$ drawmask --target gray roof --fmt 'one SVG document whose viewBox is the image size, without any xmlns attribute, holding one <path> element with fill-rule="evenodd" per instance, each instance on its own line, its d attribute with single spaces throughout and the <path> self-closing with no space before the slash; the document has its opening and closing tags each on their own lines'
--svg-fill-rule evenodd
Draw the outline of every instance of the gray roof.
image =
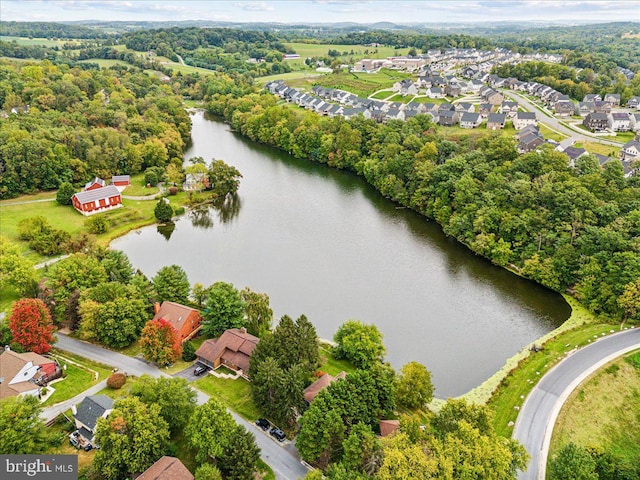
<svg viewBox="0 0 640 480">
<path fill-rule="evenodd" d="M 630 120 L 629 115 L 629 114 L 622 112 L 615 112 L 611 113 L 613 119 L 616 120 Z"/>
<path fill-rule="evenodd" d="M 581 148 L 577 148 L 571 146 L 566 148 L 563 152 L 573 160 L 577 159 L 580 156 L 586 153 L 587 153 L 585 149 Z"/>
<path fill-rule="evenodd" d="M 519 112 L 516 114 L 516 118 L 522 120 L 535 120 L 536 118 L 535 112 Z"/>
<path fill-rule="evenodd" d="M 74 417 L 89 428 L 94 429 L 99 418 L 108 410 L 113 408 L 113 400 L 105 395 L 96 395 L 85 397 L 77 407 L 77 411 Z"/>
<path fill-rule="evenodd" d="M 487 121 L 489 123 L 505 123 L 506 121 L 506 114 L 494 113 L 489 113 Z"/>
<path fill-rule="evenodd" d="M 78 192 L 74 195 L 79 201 L 82 204 L 102 199 L 105 199 L 114 196 L 120 196 L 119 190 L 113 184 L 93 190 Z"/>
<path fill-rule="evenodd" d="M 92 185 L 96 183 L 101 185 L 104 186 L 105 186 L 105 181 L 102 179 L 98 177 L 95 177 L 93 180 L 85 184 L 85 188 L 89 188 Z"/>
<path fill-rule="evenodd" d="M 480 118 L 480 114 L 478 113 L 465 112 L 462 116 L 460 121 L 463 122 L 471 122 L 475 123 L 479 122 Z"/>
<path fill-rule="evenodd" d="M 112 182 L 114 183 L 117 181 L 130 181 L 130 175 L 115 175 L 113 176 L 112 177 Z"/>
</svg>

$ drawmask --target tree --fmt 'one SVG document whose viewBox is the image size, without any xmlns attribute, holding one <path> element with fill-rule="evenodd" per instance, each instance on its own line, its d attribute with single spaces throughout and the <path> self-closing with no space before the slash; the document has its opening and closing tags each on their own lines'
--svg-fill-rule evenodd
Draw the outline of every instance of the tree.
<svg viewBox="0 0 640 480">
<path fill-rule="evenodd" d="M 109 250 L 104 257 L 101 262 L 109 280 L 109 281 L 127 284 L 132 280 L 134 271 L 131 263 L 127 255 L 123 252 L 119 250 Z"/>
<path fill-rule="evenodd" d="M 195 360 L 196 358 L 195 352 L 195 348 L 191 342 L 189 341 L 188 341 L 183 344 L 182 352 L 181 356 L 183 361 L 187 362 L 191 362 Z"/>
<path fill-rule="evenodd" d="M 169 429 L 167 423 L 160 415 L 161 407 L 155 404 L 147 405 L 135 397 L 131 396 L 117 401 L 111 413 L 108 418 L 100 418 L 97 423 L 95 441 L 100 447 L 94 458 L 94 466 L 107 480 L 115 480 L 130 477 L 145 470 L 166 452 L 169 439 Z"/>
<path fill-rule="evenodd" d="M 188 422 L 195 408 L 197 394 L 189 385 L 186 379 L 174 377 L 175 378 L 153 378 L 147 375 L 143 375 L 138 380 L 131 388 L 131 395 L 138 397 L 142 402 L 148 405 L 157 404 L 160 408 L 160 415 L 167 423 L 172 434 L 174 435 L 181 432 Z"/>
<path fill-rule="evenodd" d="M 558 453 L 550 461 L 548 471 L 549 478 L 556 480 L 597 480 L 598 476 L 596 472 L 596 463 L 586 449 L 572 443 L 563 446 Z"/>
<path fill-rule="evenodd" d="M 334 336 L 334 341 L 338 344 L 334 350 L 334 354 L 337 359 L 345 358 L 351 361 L 359 368 L 368 368 L 375 362 L 381 361 L 385 353 L 385 348 L 382 342 L 382 335 L 375 325 L 364 324 L 356 320 L 350 320 L 341 325 Z"/>
<path fill-rule="evenodd" d="M 225 330 L 233 328 L 241 328 L 244 324 L 245 304 L 242 299 L 238 290 L 234 288 L 232 284 L 223 282 L 216 282 L 210 288 L 205 310 L 203 314 L 203 331 L 206 336 L 211 337 L 219 337 Z"/>
<path fill-rule="evenodd" d="M 172 163 L 167 166 L 166 173 L 166 177 L 168 182 L 174 184 L 174 185 L 182 183 L 183 179 L 184 179 L 184 175 L 180 167 Z"/>
<path fill-rule="evenodd" d="M 108 223 L 105 217 L 101 215 L 95 215 L 90 217 L 85 220 L 85 225 L 90 233 L 96 235 L 101 234 L 106 232 L 108 228 Z"/>
<path fill-rule="evenodd" d="M 102 304 L 97 307 L 94 319 L 95 323 L 94 328 L 95 334 L 98 340 L 106 345 L 118 348 L 122 348 L 131 344 L 138 338 L 143 327 L 149 315 L 147 309 L 147 304 L 143 299 L 135 298 L 119 297 L 114 300 Z"/>
<path fill-rule="evenodd" d="M 635 321 L 640 321 L 640 278 L 633 282 L 631 282 L 626 285 L 622 294 L 618 299 L 619 306 L 624 310 L 625 318 Z"/>
<path fill-rule="evenodd" d="M 245 309 L 247 318 L 246 325 L 248 333 L 261 338 L 265 333 L 271 330 L 271 325 L 273 317 L 273 311 L 269 304 L 269 298 L 267 294 L 254 292 L 246 287 L 239 293 L 246 305 Z"/>
<path fill-rule="evenodd" d="M 168 200 L 164 198 L 160 198 L 157 203 L 154 209 L 154 214 L 156 218 L 159 222 L 163 223 L 171 221 L 174 212 Z"/>
<path fill-rule="evenodd" d="M 403 366 L 396 382 L 396 400 L 399 405 L 409 409 L 417 409 L 422 408 L 432 400 L 434 388 L 431 379 L 431 374 L 424 366 L 417 362 L 410 362 Z"/>
<path fill-rule="evenodd" d="M 72 184 L 67 182 L 63 182 L 60 186 L 58 191 L 56 195 L 56 201 L 61 205 L 72 205 L 72 197 L 75 193 L 75 189 Z"/>
<path fill-rule="evenodd" d="M 320 468 L 326 468 L 330 461 L 340 459 L 342 444 L 345 433 L 345 427 L 339 413 L 328 405 L 321 392 L 314 400 L 311 406 L 300 419 L 300 430 L 296 440 L 296 446 L 302 458 L 308 462 L 316 465 Z"/>
<path fill-rule="evenodd" d="M 54 328 L 50 314 L 43 301 L 38 299 L 32 299 L 28 298 L 19 300 L 14 303 L 9 321 L 9 325 L 14 341 L 21 345 L 27 351 L 31 351 L 39 354 L 46 353 L 50 350 Z"/>
<path fill-rule="evenodd" d="M 142 331 L 140 339 L 140 343 L 142 347 L 144 358 L 161 366 L 166 366 L 175 362 L 180 356 L 182 352 L 178 333 L 168 320 L 162 319 L 152 320 L 148 321 Z"/>
<path fill-rule="evenodd" d="M 21 296 L 31 296 L 35 290 L 36 286 L 36 273 L 32 262 L 22 255 L 17 245 L 4 237 L 0 236 L 0 290 L 4 290 L 10 286 L 14 287 Z"/>
<path fill-rule="evenodd" d="M 364 474 L 370 477 L 374 476 L 379 468 L 382 461 L 382 448 L 378 440 L 371 427 L 362 423 L 358 423 L 352 429 L 349 435 L 343 443 L 343 457 L 341 462 L 348 471 L 356 472 Z"/>
<path fill-rule="evenodd" d="M 228 480 L 253 480 L 260 456 L 260 450 L 256 444 L 253 434 L 249 432 L 242 426 L 236 425 L 230 435 L 229 444 L 220 457 L 219 462 L 220 469 Z"/>
<path fill-rule="evenodd" d="M 157 297 L 160 302 L 165 301 L 170 301 L 185 304 L 188 302 L 190 287 L 189 281 L 186 273 L 180 265 L 163 266 L 152 280 L 153 285 L 156 291 Z"/>
<path fill-rule="evenodd" d="M 411 442 L 406 434 L 400 433 L 382 440 L 384 454 L 382 463 L 378 472 L 376 478 L 380 480 L 413 479 L 428 479 L 443 478 L 437 476 L 438 470 L 438 463 L 429 449 L 424 448 L 422 445 Z"/>
<path fill-rule="evenodd" d="M 206 300 L 207 294 L 207 289 L 201 283 L 197 282 L 193 285 L 191 293 L 191 297 L 196 304 L 201 308 Z"/>
<path fill-rule="evenodd" d="M 211 183 L 213 191 L 220 200 L 228 195 L 236 193 L 239 187 L 242 176 L 238 170 L 233 166 L 226 164 L 225 161 L 212 159 L 209 169 L 209 179 Z"/>
<path fill-rule="evenodd" d="M 214 398 L 210 398 L 205 404 L 197 407 L 191 417 L 185 429 L 184 433 L 190 444 L 196 451 L 196 459 L 198 463 L 204 463 L 210 460 L 220 459 L 229 445 L 231 433 L 235 429 L 236 424 L 231 416 L 226 409 L 219 401 Z"/>
<path fill-rule="evenodd" d="M 3 398 L 0 402 L 0 438 L 0 451 L 4 454 L 39 454 L 48 449 L 51 439 L 51 433 L 40 416 L 42 409 L 41 405 L 36 397 L 28 395 L 27 396 Z"/>
<path fill-rule="evenodd" d="M 220 470 L 214 465 L 205 463 L 200 466 L 196 469 L 195 476 L 195 480 L 223 480 Z"/>
</svg>

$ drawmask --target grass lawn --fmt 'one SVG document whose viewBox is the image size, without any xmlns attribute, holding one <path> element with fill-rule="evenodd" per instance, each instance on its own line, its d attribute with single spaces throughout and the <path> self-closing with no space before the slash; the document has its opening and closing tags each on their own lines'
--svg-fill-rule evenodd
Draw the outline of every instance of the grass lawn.
<svg viewBox="0 0 640 480">
<path fill-rule="evenodd" d="M 545 137 L 545 138 L 554 140 L 559 142 L 567 138 L 567 136 L 554 130 L 552 130 L 544 125 L 540 123 L 538 126 L 541 134 Z"/>
<path fill-rule="evenodd" d="M 305 58 L 316 57 L 327 57 L 329 50 L 336 50 L 341 54 L 337 58 L 344 62 L 351 61 L 356 61 L 363 58 L 377 59 L 384 58 L 391 56 L 399 56 L 408 54 L 409 48 L 402 48 L 398 49 L 388 46 L 384 46 L 374 47 L 362 45 L 335 45 L 331 44 L 299 43 L 294 42 L 292 43 L 284 43 L 287 47 L 292 49 L 300 55 L 301 59 L 287 60 L 287 63 L 296 64 L 304 64 Z"/>
<path fill-rule="evenodd" d="M 590 154 L 599 154 L 613 157 L 617 157 L 617 156 L 621 148 L 594 142 L 586 141 L 584 142 L 576 142 L 575 147 L 578 148 L 583 148 L 587 150 Z"/>
<path fill-rule="evenodd" d="M 92 58 L 90 59 L 82 60 L 77 63 L 91 63 L 98 64 L 100 68 L 108 68 L 115 65 L 126 66 L 130 66 L 130 64 L 124 61 L 115 59 L 108 59 Z"/>
<path fill-rule="evenodd" d="M 511 436 L 512 428 L 507 425 L 511 421 L 515 422 L 518 411 L 513 407 L 522 405 L 526 397 L 539 380 L 548 370 L 565 357 L 567 353 L 575 348 L 584 346 L 603 334 L 607 334 L 612 330 L 618 331 L 620 326 L 608 323 L 604 319 L 596 318 L 574 300 L 566 297 L 571 305 L 573 310 L 570 318 L 560 327 L 536 343 L 543 346 L 543 350 L 536 353 L 522 352 L 508 361 L 506 366 L 492 378 L 502 378 L 488 402 L 489 407 L 494 411 L 494 426 L 499 434 L 505 436 Z M 505 376 L 504 369 L 512 368 Z M 491 379 L 484 383 L 491 384 Z"/>
<path fill-rule="evenodd" d="M 68 434 L 76 429 L 72 421 L 71 410 L 65 413 L 68 419 L 61 415 L 59 416 L 54 424 L 49 429 L 59 435 L 60 443 L 51 447 L 48 453 L 57 454 L 78 455 L 78 468 L 79 478 L 83 478 L 84 473 L 90 465 L 97 450 L 93 449 L 88 452 L 82 450 L 78 450 L 69 443 Z"/>
<path fill-rule="evenodd" d="M 80 42 L 76 40 L 70 39 L 53 40 L 46 38 L 29 38 L 13 36 L 0 36 L 0 41 L 4 41 L 9 42 L 15 41 L 19 45 L 32 46 L 37 45 L 41 45 L 47 47 L 53 47 L 58 46 L 60 47 L 66 43 L 70 43 L 79 44 Z"/>
<path fill-rule="evenodd" d="M 412 102 L 423 103 L 441 104 L 444 103 L 451 103 L 449 99 L 445 98 L 430 98 L 426 96 L 415 96 Z"/>
<path fill-rule="evenodd" d="M 142 173 L 132 176 L 131 177 L 131 184 L 125 188 L 125 189 L 122 193 L 123 195 L 132 196 L 144 196 L 153 195 L 159 192 L 159 187 L 149 187 L 148 189 L 144 180 L 144 174 Z"/>
<path fill-rule="evenodd" d="M 372 95 L 371 96 L 370 98 L 381 100 L 387 99 L 388 97 L 396 95 L 394 94 L 396 93 L 390 90 L 386 90 L 384 91 L 380 91 Z"/>
<path fill-rule="evenodd" d="M 362 73 L 341 72 L 333 74 L 329 74 L 313 79 L 308 79 L 302 82 L 307 84 L 307 87 L 316 84 L 326 87 L 342 89 L 363 97 L 367 97 L 371 94 L 381 89 L 392 87 L 397 81 L 411 77 L 407 73 L 384 69 L 379 72 L 370 74 Z M 297 85 L 291 84 L 291 86 L 304 86 L 302 85 Z"/>
<path fill-rule="evenodd" d="M 585 447 L 600 447 L 628 460 L 632 466 L 640 463 L 640 384 L 640 350 L 615 360 L 601 368 L 582 383 L 571 395 L 562 408 L 554 429 L 549 458 L 563 446 L 570 442 Z"/>
<path fill-rule="evenodd" d="M 355 371 L 357 369 L 347 360 L 336 360 L 333 355 L 331 346 L 325 345 L 324 344 L 320 346 L 320 353 L 321 365 L 319 370 L 328 373 L 333 376 L 335 376 L 341 372 L 344 371 L 348 373 Z"/>
<path fill-rule="evenodd" d="M 415 97 L 416 96 L 410 95 L 403 96 L 402 94 L 396 94 L 396 95 L 389 99 L 387 100 L 393 102 L 398 102 L 406 104 L 412 101 Z"/>
<path fill-rule="evenodd" d="M 187 362 L 179 358 L 173 365 L 167 368 L 163 368 L 165 372 L 171 375 L 179 372 L 193 365 L 195 361 Z M 189 341 L 194 347 L 194 351 L 198 349 L 206 339 L 205 335 L 200 335 Z"/>
<path fill-rule="evenodd" d="M 62 365 L 65 363 L 65 359 L 82 365 L 89 369 L 99 372 L 99 380 L 106 379 L 112 372 L 112 367 L 110 366 L 99 363 L 57 348 L 53 348 L 51 352 L 52 355 L 57 357 Z"/>
<path fill-rule="evenodd" d="M 278 80 L 284 80 L 288 83 L 289 80 L 310 79 L 319 78 L 326 74 L 313 71 L 314 70 L 308 70 L 304 71 L 297 71 L 278 74 L 255 78 L 255 82 L 260 85 L 263 85 L 271 81 Z"/>
<path fill-rule="evenodd" d="M 56 390 L 42 405 L 49 406 L 69 399 L 79 394 L 99 382 L 99 380 L 94 380 L 94 374 L 90 371 L 70 363 L 66 363 L 61 359 L 60 361 L 61 365 L 66 366 L 64 379 L 55 382 L 50 386 Z"/>
<path fill-rule="evenodd" d="M 635 139 L 635 132 L 627 131 L 629 132 L 617 132 L 616 136 L 609 137 L 605 137 L 612 140 L 621 142 L 626 143 L 631 140 Z"/>
<path fill-rule="evenodd" d="M 224 379 L 218 378 L 212 375 L 207 375 L 193 383 L 194 387 L 213 397 L 215 397 L 232 410 L 247 420 L 252 422 L 259 418 L 260 414 L 252 399 L 249 382 L 243 378 L 239 378 L 235 380 Z"/>
<path fill-rule="evenodd" d="M 12 286 L 7 286 L 0 290 L 0 312 L 5 312 L 9 314 L 11 306 L 14 302 L 20 299 L 20 295 Z"/>
</svg>

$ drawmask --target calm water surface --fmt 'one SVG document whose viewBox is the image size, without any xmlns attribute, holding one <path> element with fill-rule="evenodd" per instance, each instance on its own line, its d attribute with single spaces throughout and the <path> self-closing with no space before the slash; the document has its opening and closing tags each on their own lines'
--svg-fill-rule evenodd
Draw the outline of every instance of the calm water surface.
<svg viewBox="0 0 640 480">
<path fill-rule="evenodd" d="M 358 176 L 294 158 L 270 148 L 249 141 L 230 131 L 228 125 L 193 114 L 193 144 L 184 157 L 202 156 L 208 163 L 213 157 L 235 165 L 243 175 L 238 200 L 222 212 L 210 209 L 180 217 L 168 240 L 154 225 L 114 241 L 111 246 L 127 253 L 134 265 L 151 278 L 163 265 L 180 264 L 186 271 L 192 284 L 198 281 L 206 286 L 221 280 L 269 294 L 275 316 L 306 314 L 323 338 L 331 338 L 340 324 L 351 318 L 378 325 L 383 334 L 389 361 L 397 368 L 415 359 L 431 370 L 438 397 L 458 396 L 483 382 L 525 345 L 564 322 L 571 310 L 561 296 L 494 266 L 444 235 L 438 225 L 383 198 Z"/>
</svg>

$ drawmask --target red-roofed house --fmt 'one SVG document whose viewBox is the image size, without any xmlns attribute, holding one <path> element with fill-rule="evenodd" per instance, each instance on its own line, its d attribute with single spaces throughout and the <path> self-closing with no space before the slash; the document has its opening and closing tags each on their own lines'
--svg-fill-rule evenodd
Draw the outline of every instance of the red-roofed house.
<svg viewBox="0 0 640 480">
<path fill-rule="evenodd" d="M 328 387 L 332 383 L 340 379 L 344 379 L 346 376 L 346 372 L 342 371 L 335 377 L 331 376 L 330 374 L 326 373 L 320 377 L 313 383 L 306 388 L 303 392 L 304 398 L 307 403 L 311 404 L 320 391 Z"/>
<path fill-rule="evenodd" d="M 150 467 L 141 474 L 136 480 L 194 480 L 194 477 L 178 458 L 167 456 L 163 456 Z"/>
<path fill-rule="evenodd" d="M 72 196 L 72 204 L 79 212 L 86 216 L 103 211 L 121 207 L 122 203 L 121 195 L 117 187 L 111 185 L 84 191 L 76 193 Z"/>
<path fill-rule="evenodd" d="M 112 176 L 112 184 L 116 186 L 125 186 L 125 187 L 130 185 L 130 175 L 116 175 Z"/>
<path fill-rule="evenodd" d="M 189 339 L 198 331 L 201 326 L 201 322 L 202 318 L 199 311 L 195 309 L 174 302 L 164 301 L 161 306 L 157 303 L 154 305 L 155 313 L 153 320 L 163 319 L 169 322 L 177 332 L 181 343 Z"/>
<path fill-rule="evenodd" d="M 245 376 L 249 369 L 249 359 L 259 340 L 257 337 L 247 333 L 245 328 L 239 329 L 234 328 L 225 331 L 219 338 L 206 340 L 196 352 L 198 361 L 214 369 L 221 365 L 240 372 Z"/>
</svg>

